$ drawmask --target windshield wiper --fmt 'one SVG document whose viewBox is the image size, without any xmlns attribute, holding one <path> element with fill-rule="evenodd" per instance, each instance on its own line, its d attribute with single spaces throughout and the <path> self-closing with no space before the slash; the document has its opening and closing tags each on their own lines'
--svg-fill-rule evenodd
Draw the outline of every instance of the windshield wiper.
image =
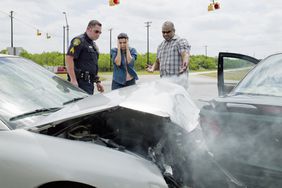
<svg viewBox="0 0 282 188">
<path fill-rule="evenodd" d="M 84 99 L 86 96 L 82 97 L 80 97 L 74 98 L 70 100 L 63 103 L 63 105 L 64 105 L 75 102 L 79 100 Z"/>
<path fill-rule="evenodd" d="M 8 120 L 11 121 L 12 121 L 27 117 L 28 116 L 40 115 L 41 114 L 47 112 L 54 112 L 59 110 L 63 107 L 54 107 L 52 108 L 47 108 L 37 109 L 33 111 L 18 115 L 13 117 Z"/>
</svg>

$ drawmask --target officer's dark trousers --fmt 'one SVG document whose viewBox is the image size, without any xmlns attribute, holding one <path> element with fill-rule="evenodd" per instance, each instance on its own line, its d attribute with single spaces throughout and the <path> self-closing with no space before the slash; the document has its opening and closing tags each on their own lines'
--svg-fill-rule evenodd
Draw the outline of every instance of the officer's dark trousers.
<svg viewBox="0 0 282 188">
<path fill-rule="evenodd" d="M 80 88 L 87 92 L 88 94 L 93 95 L 94 91 L 94 86 L 93 82 L 89 82 L 88 80 L 79 79 L 77 80 L 78 84 L 79 88 Z"/>
<path fill-rule="evenodd" d="M 113 80 L 112 83 L 112 90 L 113 90 L 121 88 L 132 85 L 136 84 L 135 79 L 131 79 L 133 80 L 126 81 L 125 85 L 121 84 L 118 83 Z"/>
</svg>

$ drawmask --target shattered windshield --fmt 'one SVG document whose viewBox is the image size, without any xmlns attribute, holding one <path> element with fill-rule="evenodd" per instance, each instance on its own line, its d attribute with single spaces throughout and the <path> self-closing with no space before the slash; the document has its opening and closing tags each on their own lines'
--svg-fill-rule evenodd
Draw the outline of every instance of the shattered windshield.
<svg viewBox="0 0 282 188">
<path fill-rule="evenodd" d="M 26 59 L 17 57 L 7 57 L 3 58 L 0 58 L 0 79 L 1 83 L 0 94 L 0 115 L 6 122 L 10 123 L 10 118 L 41 109 L 60 108 L 67 101 L 69 101 L 75 98 L 87 96 L 84 92 L 77 88 L 38 65 Z M 15 124 L 12 128 L 17 128 L 21 124 Z"/>
</svg>

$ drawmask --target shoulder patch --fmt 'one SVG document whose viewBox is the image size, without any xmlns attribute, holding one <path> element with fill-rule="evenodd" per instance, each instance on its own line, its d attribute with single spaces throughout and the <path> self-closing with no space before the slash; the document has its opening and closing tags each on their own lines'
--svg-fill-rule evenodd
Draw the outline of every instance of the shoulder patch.
<svg viewBox="0 0 282 188">
<path fill-rule="evenodd" d="M 70 50 L 70 53 L 73 54 L 74 54 L 74 48 L 73 46 Z"/>
<path fill-rule="evenodd" d="M 78 46 L 81 42 L 82 41 L 78 38 L 75 38 L 73 41 L 73 46 Z"/>
</svg>

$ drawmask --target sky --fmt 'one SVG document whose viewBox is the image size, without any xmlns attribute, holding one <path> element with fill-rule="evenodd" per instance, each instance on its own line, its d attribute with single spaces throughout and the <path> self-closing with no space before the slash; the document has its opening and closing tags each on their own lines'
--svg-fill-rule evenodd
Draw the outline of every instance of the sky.
<svg viewBox="0 0 282 188">
<path fill-rule="evenodd" d="M 282 0 L 217 0 L 220 4 L 220 9 L 209 12 L 207 9 L 212 0 L 120 0 L 120 4 L 116 6 L 109 6 L 108 0 L 25 0 L 1 0 L 0 13 L 0 51 L 11 45 L 11 26 L 10 11 L 14 11 L 14 28 L 13 43 L 15 47 L 22 47 L 30 53 L 38 53 L 54 51 L 63 52 L 63 27 L 66 23 L 64 12 L 66 12 L 69 28 L 69 40 L 78 35 L 84 32 L 89 21 L 93 19 L 99 20 L 103 24 L 101 37 L 96 41 L 101 53 L 108 53 L 110 48 L 110 33 L 109 29 L 112 28 L 112 47 L 116 46 L 117 41 L 116 37 L 121 32 L 126 32 L 129 36 L 129 42 L 130 46 L 136 48 L 139 53 L 147 53 L 147 30 L 145 22 L 150 21 L 149 34 L 149 51 L 155 53 L 158 46 L 162 41 L 161 27 L 163 22 L 167 21 L 171 21 L 175 24 L 176 34 L 179 36 L 187 39 L 191 46 L 191 55 L 206 55 L 214 57 L 220 52 L 235 52 L 253 56 L 257 58 L 263 58 L 271 54 L 282 51 Z M 40 37 L 36 35 L 37 28 L 43 33 Z M 49 39 L 45 38 L 47 33 L 52 37 Z"/>
</svg>

